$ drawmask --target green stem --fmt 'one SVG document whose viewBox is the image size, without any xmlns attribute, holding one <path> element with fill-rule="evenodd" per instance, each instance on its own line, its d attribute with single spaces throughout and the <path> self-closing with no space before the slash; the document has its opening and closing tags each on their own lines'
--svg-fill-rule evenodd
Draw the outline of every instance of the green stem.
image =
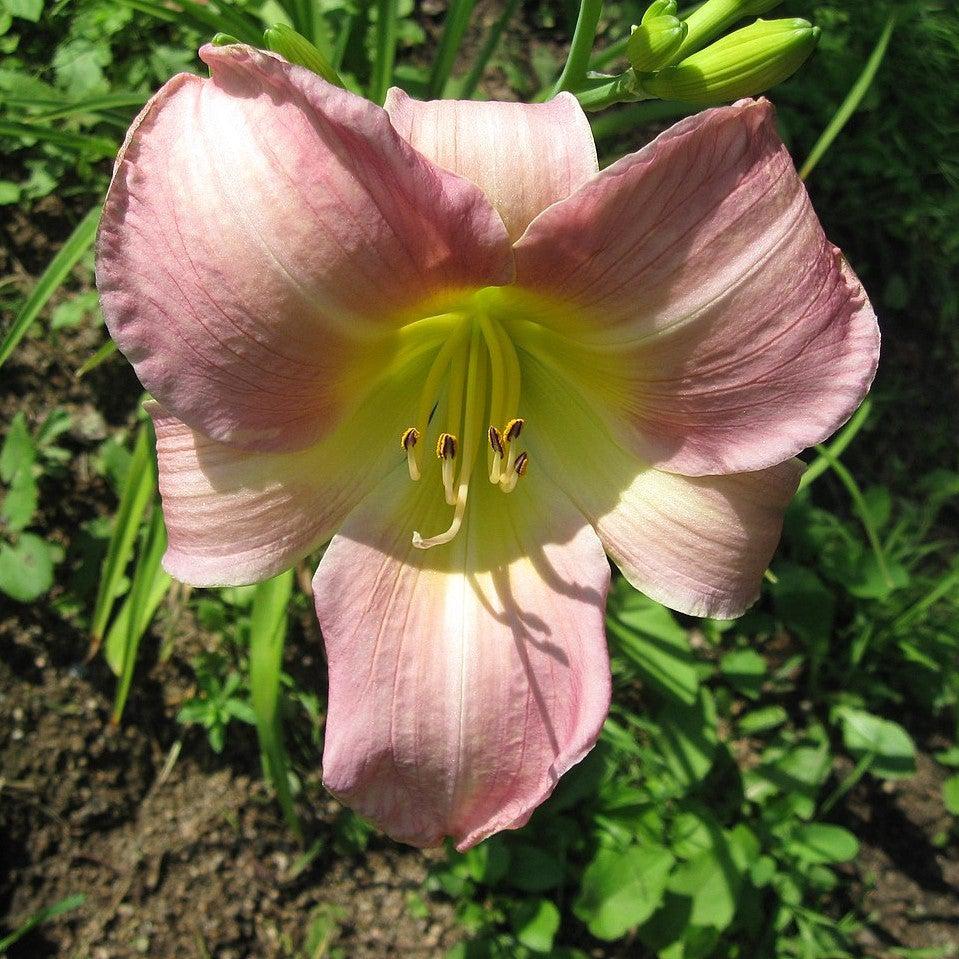
<svg viewBox="0 0 959 959">
<path fill-rule="evenodd" d="M 574 91 L 576 96 L 584 110 L 591 111 L 601 110 L 619 103 L 641 101 L 651 98 L 641 88 L 635 73 L 630 69 L 623 73 L 598 82 L 588 81 L 589 85 L 585 88 Z"/>
<path fill-rule="evenodd" d="M 599 70 L 603 68 L 618 58 L 625 56 L 629 36 L 628 35 L 612 43 L 604 49 L 595 53 L 590 60 L 590 69 Z"/>
<path fill-rule="evenodd" d="M 458 98 L 471 99 L 483 75 L 488 64 L 498 47 L 506 26 L 513 17 L 519 5 L 520 0 L 507 0 L 504 10 L 490 28 L 484 43 L 469 72 L 458 89 Z"/>
<path fill-rule="evenodd" d="M 872 399 L 867 397 L 856 412 L 828 447 L 828 455 L 822 455 L 813 460 L 802 476 L 799 483 L 799 489 L 803 490 L 831 467 L 830 455 L 834 459 L 840 456 L 855 437 L 868 419 L 872 408 Z"/>
<path fill-rule="evenodd" d="M 892 588 L 894 584 L 889 573 L 883 550 L 881 545 L 866 502 L 855 480 L 849 470 L 835 457 L 831 451 L 820 445 L 815 447 L 819 453 L 827 458 L 830 466 L 843 484 L 852 500 L 876 559 L 877 565 L 886 585 Z"/>
<path fill-rule="evenodd" d="M 353 13 L 348 13 L 343 16 L 340 26 L 340 29 L 336 39 L 332 53 L 331 60 L 333 68 L 338 71 L 342 64 L 356 18 Z"/>
<path fill-rule="evenodd" d="M 627 105 L 620 109 L 591 118 L 591 127 L 595 141 L 606 139 L 631 131 L 658 120 L 671 119 L 685 117 L 696 110 L 693 106 L 675 101 L 648 100 Z"/>
<path fill-rule="evenodd" d="M 436 55 L 428 84 L 427 93 L 428 98 L 433 99 L 442 97 L 461 43 L 477 0 L 452 0 L 447 11 L 444 30 Z"/>
<path fill-rule="evenodd" d="M 849 773 L 824 802 L 820 808 L 820 815 L 824 816 L 834 807 L 836 803 L 848 793 L 859 781 L 868 769 L 875 757 L 875 753 L 869 752 L 862 757 L 853 770 Z"/>
<path fill-rule="evenodd" d="M 582 0 L 578 17 L 567 59 L 561 74 L 549 95 L 554 96 L 563 91 L 571 91 L 585 79 L 592 51 L 599 19 L 603 9 L 603 0 Z"/>
<path fill-rule="evenodd" d="M 892 13 L 889 17 L 881 34 L 862 72 L 812 149 L 800 171 L 800 177 L 805 180 L 828 149 L 858 107 L 869 88 L 885 56 L 896 22 L 896 14 Z"/>
<path fill-rule="evenodd" d="M 397 34 L 397 14 L 398 0 L 377 0 L 376 49 L 369 91 L 369 99 L 378 104 L 382 104 L 392 80 Z"/>
</svg>

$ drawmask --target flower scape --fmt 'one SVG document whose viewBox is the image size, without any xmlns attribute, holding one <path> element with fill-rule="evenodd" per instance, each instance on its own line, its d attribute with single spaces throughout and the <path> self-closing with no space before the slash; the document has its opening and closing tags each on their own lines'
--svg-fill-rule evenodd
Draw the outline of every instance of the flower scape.
<svg viewBox="0 0 959 959">
<path fill-rule="evenodd" d="M 877 368 L 879 336 L 875 315 L 857 278 L 823 232 L 765 101 L 748 99 L 686 118 L 643 148 L 600 171 L 587 117 L 570 93 L 540 104 L 414 100 L 393 88 L 382 108 L 272 54 L 233 43 L 201 49 L 212 76 L 177 75 L 154 96 L 134 123 L 117 160 L 98 239 L 97 278 L 109 330 L 150 394 L 169 547 L 163 564 L 175 577 L 197 586 L 246 584 L 272 577 L 329 542 L 312 583 L 330 671 L 323 774 L 328 789 L 395 839 L 426 847 L 451 836 L 460 850 L 526 821 L 566 771 L 592 749 L 609 709 L 610 676 L 603 622 L 611 559 L 635 588 L 683 614 L 735 618 L 755 601 L 803 467 L 795 455 L 833 433 L 861 403 Z"/>
</svg>

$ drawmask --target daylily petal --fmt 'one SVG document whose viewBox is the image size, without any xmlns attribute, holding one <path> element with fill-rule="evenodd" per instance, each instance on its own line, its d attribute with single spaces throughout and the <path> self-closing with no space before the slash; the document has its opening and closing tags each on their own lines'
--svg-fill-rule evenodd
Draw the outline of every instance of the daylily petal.
<svg viewBox="0 0 959 959">
<path fill-rule="evenodd" d="M 119 155 L 103 215 L 98 246 L 97 278 L 109 330 L 149 391 L 173 414 L 212 438 L 255 449 L 300 449 L 330 431 L 359 399 L 375 365 L 388 359 L 374 348 L 376 337 L 408 319 L 403 311 L 451 288 L 508 282 L 512 274 L 511 256 L 502 223 L 477 187 L 432 165 L 397 135 L 383 109 L 323 81 L 309 71 L 243 45 L 202 48 L 213 76 L 178 75 L 163 87 L 136 120 Z"/>
<path fill-rule="evenodd" d="M 566 197 L 598 171 L 597 154 L 588 121 L 576 98 L 565 92 L 542 104 L 440 100 L 424 102 L 412 99 L 399 88 L 390 89 L 385 105 L 395 128 L 415 148 L 443 168 L 467 178 L 479 186 L 502 217 L 511 240 L 516 240 L 534 217 L 555 202 Z"/>
<path fill-rule="evenodd" d="M 160 489 L 169 542 L 163 565 L 176 578 L 196 586 L 251 584 L 279 573 L 330 539 L 352 509 L 379 479 L 406 459 L 397 440 L 410 416 L 409 386 L 424 374 L 422 358 L 412 361 L 391 378 L 332 435 L 307 448 L 290 452 L 248 451 L 213 440 L 186 425 L 155 402 L 146 403 L 156 429 Z"/>
<path fill-rule="evenodd" d="M 767 101 L 745 101 L 682 121 L 642 150 L 613 164 L 568 198 L 538 216 L 515 247 L 518 284 L 554 298 L 560 316 L 568 314 L 567 332 L 618 358 L 595 395 L 607 407 L 619 433 L 646 462 L 689 475 L 749 471 L 776 464 L 830 435 L 862 401 L 876 370 L 879 341 L 877 321 L 859 281 L 825 237 L 790 158 L 775 129 L 773 111 Z"/>
<path fill-rule="evenodd" d="M 499 830 L 522 826 L 568 768 L 583 758 L 596 740 L 608 709 L 611 682 L 602 621 L 610 571 L 598 538 L 569 502 L 541 476 L 508 495 L 480 482 L 461 533 L 450 544 L 424 552 L 410 547 L 410 528 L 430 530 L 445 518 L 436 506 L 435 482 L 415 485 L 397 475 L 356 509 L 327 550 L 313 584 L 330 667 L 329 709 L 324 750 L 324 782 L 331 791 L 394 838 L 420 846 L 435 845 L 449 834 L 463 850 Z"/>
<path fill-rule="evenodd" d="M 656 470 L 617 443 L 574 386 L 532 363 L 525 372 L 535 401 L 529 411 L 533 424 L 552 416 L 559 429 L 530 430 L 527 438 L 532 462 L 561 486 L 594 525 L 606 550 L 632 585 L 665 606 L 691 615 L 732 618 L 742 614 L 759 596 L 762 577 L 779 541 L 785 509 L 796 490 L 804 465 L 794 458 L 760 471 L 714 476 L 689 477 Z"/>
</svg>

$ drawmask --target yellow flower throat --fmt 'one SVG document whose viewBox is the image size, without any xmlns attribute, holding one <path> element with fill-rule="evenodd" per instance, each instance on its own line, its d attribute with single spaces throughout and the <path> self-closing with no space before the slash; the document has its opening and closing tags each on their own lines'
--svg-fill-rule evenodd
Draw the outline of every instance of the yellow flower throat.
<svg viewBox="0 0 959 959">
<path fill-rule="evenodd" d="M 427 318 L 431 321 L 449 322 L 451 330 L 434 357 L 420 394 L 414 423 L 401 434 L 401 448 L 406 452 L 411 480 L 418 481 L 422 473 L 422 457 L 430 454 L 430 445 L 441 462 L 441 475 L 446 502 L 455 509 L 448 530 L 425 538 L 417 531 L 413 533 L 413 545 L 424 550 L 447 543 L 456 536 L 464 519 L 471 478 L 482 447 L 487 446 L 488 481 L 509 494 L 527 470 L 528 454 L 517 446 L 525 423 L 518 415 L 521 392 L 521 370 L 517 353 L 506 329 L 489 308 L 497 291 L 484 289 L 469 296 L 465 309 Z M 443 424 L 430 422 L 434 411 L 443 408 Z M 435 445 L 427 442 L 427 433 L 431 426 L 437 431 Z"/>
</svg>

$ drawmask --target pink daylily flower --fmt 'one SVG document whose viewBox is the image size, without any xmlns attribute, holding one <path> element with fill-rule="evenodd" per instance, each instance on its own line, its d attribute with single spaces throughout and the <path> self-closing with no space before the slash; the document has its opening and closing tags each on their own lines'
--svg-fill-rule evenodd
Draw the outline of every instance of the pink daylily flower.
<svg viewBox="0 0 959 959">
<path fill-rule="evenodd" d="M 764 100 L 744 101 L 685 119 L 644 148 L 599 171 L 587 119 L 568 93 L 540 105 L 444 101 L 420 103 L 393 89 L 384 110 L 272 55 L 237 45 L 201 50 L 212 77 L 176 76 L 153 98 L 131 128 L 116 165 L 99 236 L 97 274 L 108 327 L 151 395 L 169 547 L 164 566 L 176 577 L 198 586 L 248 583 L 275 575 L 331 539 L 313 582 L 331 676 L 323 778 L 331 791 L 398 840 L 427 847 L 450 835 L 462 850 L 499 830 L 519 827 L 596 741 L 609 707 L 610 677 L 603 623 L 611 556 L 632 585 L 673 609 L 702 616 L 736 617 L 754 602 L 802 468 L 794 455 L 831 434 L 861 402 L 877 369 L 877 321 L 857 278 L 824 235 Z"/>
</svg>

